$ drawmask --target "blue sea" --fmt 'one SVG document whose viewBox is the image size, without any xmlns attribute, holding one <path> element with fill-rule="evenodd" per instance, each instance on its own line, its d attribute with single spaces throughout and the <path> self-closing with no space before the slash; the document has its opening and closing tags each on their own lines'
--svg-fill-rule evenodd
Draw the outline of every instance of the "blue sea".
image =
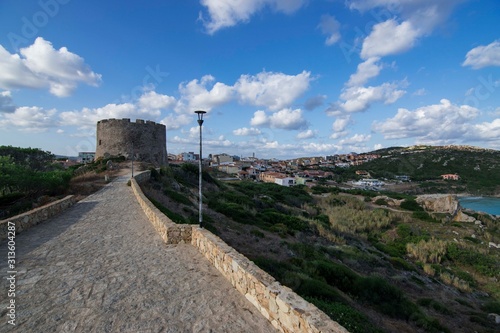
<svg viewBox="0 0 500 333">
<path fill-rule="evenodd" d="M 494 215 L 500 215 L 500 198 L 488 197 L 460 197 L 459 200 L 460 205 L 464 208 L 471 209 L 471 210 L 485 212 Z"/>
</svg>

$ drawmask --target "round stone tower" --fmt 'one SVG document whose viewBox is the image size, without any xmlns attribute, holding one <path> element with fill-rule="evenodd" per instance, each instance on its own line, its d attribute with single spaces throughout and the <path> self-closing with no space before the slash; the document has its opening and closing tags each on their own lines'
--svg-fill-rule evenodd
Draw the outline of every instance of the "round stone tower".
<svg viewBox="0 0 500 333">
<path fill-rule="evenodd" d="M 152 121 L 146 121 L 139 119 L 132 123 L 127 117 L 123 119 L 105 119 L 97 122 L 96 139 L 96 153 L 95 158 L 102 158 L 110 156 L 123 156 L 130 160 L 133 156 L 134 160 L 142 161 L 152 163 L 157 166 L 166 165 L 167 161 L 166 138 L 166 129 L 165 125 L 156 123 Z"/>
</svg>

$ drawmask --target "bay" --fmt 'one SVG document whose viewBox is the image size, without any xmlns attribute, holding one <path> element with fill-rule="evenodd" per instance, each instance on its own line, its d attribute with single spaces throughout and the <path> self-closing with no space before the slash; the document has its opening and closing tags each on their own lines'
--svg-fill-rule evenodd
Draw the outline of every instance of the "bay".
<svg viewBox="0 0 500 333">
<path fill-rule="evenodd" d="M 460 205 L 464 208 L 470 209 L 475 211 L 488 213 L 494 215 L 500 215 L 500 198 L 490 197 L 460 197 L 459 200 Z"/>
</svg>

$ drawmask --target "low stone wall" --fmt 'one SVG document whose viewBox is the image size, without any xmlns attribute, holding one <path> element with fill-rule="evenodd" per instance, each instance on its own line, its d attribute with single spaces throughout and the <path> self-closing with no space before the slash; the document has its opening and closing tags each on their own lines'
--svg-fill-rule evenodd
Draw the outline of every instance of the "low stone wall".
<svg viewBox="0 0 500 333">
<path fill-rule="evenodd" d="M 8 222 L 15 222 L 15 227 L 16 233 L 19 233 L 28 229 L 51 217 L 56 215 L 62 211 L 73 205 L 76 201 L 76 199 L 73 195 L 69 195 L 64 198 L 51 203 L 47 205 L 43 206 L 13 217 L 0 221 L 0 240 L 6 239 L 8 234 Z"/>
<path fill-rule="evenodd" d="M 316 307 L 299 296 L 289 288 L 282 285 L 244 256 L 228 245 L 218 237 L 196 225 L 177 225 L 157 209 L 145 196 L 137 183 L 147 180 L 150 176 L 149 172 L 144 172 L 131 179 L 131 186 L 141 206 L 149 219 L 167 244 L 190 243 L 197 248 L 204 257 L 251 303 L 256 307 L 265 318 L 269 320 L 279 332 L 288 333 L 349 333 L 346 329 L 336 322 L 332 320 L 323 312 Z"/>
<path fill-rule="evenodd" d="M 205 229 L 193 225 L 192 243 L 219 271 L 240 293 L 244 295 L 279 332 L 293 333 L 320 332 L 348 333 L 346 329 L 336 322 L 332 321 L 328 316 L 316 307 L 299 296 L 289 288 L 282 285 L 244 256 L 232 248 L 219 238 Z"/>
<path fill-rule="evenodd" d="M 138 175 L 131 179 L 131 187 L 138 201 L 144 212 L 153 225 L 156 230 L 160 235 L 164 242 L 168 244 L 191 243 L 192 225 L 185 225 L 177 224 L 172 221 L 154 206 L 143 193 L 138 183 L 149 179 L 150 171 L 146 171 Z"/>
</svg>

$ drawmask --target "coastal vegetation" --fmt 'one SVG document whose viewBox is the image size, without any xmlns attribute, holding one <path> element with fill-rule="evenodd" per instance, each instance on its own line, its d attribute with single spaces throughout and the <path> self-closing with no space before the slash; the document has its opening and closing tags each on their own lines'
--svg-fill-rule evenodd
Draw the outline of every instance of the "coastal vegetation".
<svg viewBox="0 0 500 333">
<path fill-rule="evenodd" d="M 362 190 L 347 190 L 323 185 L 310 189 L 304 186 L 288 187 L 250 181 L 219 182 L 204 170 L 204 202 L 206 206 L 203 217 L 206 227 L 278 280 L 321 309 L 351 332 L 380 332 L 411 331 L 440 332 L 470 331 L 493 332 L 497 327 L 488 317 L 489 309 L 495 309 L 499 301 L 500 256 L 497 249 L 488 247 L 488 242 L 499 242 L 498 218 L 478 213 L 475 218 L 483 224 L 451 222 L 451 216 L 424 211 L 412 195 L 384 193 L 390 199 L 404 200 L 397 209 L 389 208 L 386 200 L 372 200 L 381 193 Z M 182 223 L 197 223 L 197 177 L 196 166 L 172 165 L 154 173 L 153 181 L 142 186 L 145 193 L 170 216 L 182 216 Z"/>
</svg>

